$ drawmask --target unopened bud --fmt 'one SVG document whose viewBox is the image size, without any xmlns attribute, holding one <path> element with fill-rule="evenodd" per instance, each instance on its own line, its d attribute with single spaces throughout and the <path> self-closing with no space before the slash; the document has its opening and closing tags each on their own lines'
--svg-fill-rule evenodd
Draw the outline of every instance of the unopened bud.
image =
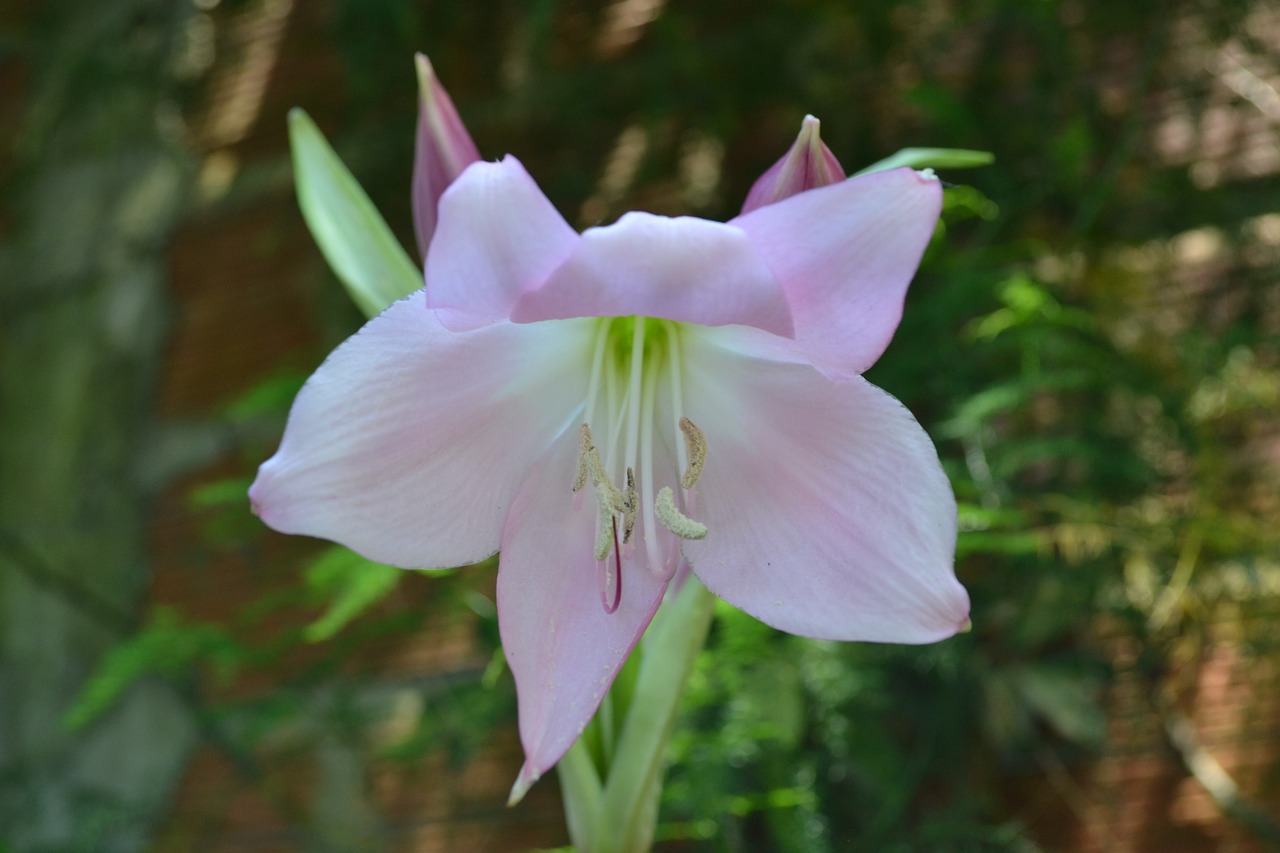
<svg viewBox="0 0 1280 853">
<path fill-rule="evenodd" d="M 810 115 L 804 118 L 796 140 L 787 153 L 761 176 L 752 187 L 742 209 L 743 213 L 780 201 L 802 192 L 840 182 L 845 179 L 845 173 L 838 160 L 821 140 L 819 120 Z"/>
<path fill-rule="evenodd" d="M 434 70 L 426 56 L 417 53 L 415 60 L 419 84 L 420 109 L 418 120 L 412 194 L 412 206 L 420 255 L 424 261 L 436 225 L 438 200 L 450 184 L 471 164 L 480 159 L 478 151 L 460 118 L 450 98 L 436 76 Z"/>
</svg>

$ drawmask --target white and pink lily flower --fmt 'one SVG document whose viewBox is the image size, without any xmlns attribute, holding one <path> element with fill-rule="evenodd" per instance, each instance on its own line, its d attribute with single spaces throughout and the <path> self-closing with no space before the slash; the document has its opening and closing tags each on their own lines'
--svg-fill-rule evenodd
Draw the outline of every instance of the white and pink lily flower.
<svg viewBox="0 0 1280 853">
<path fill-rule="evenodd" d="M 860 376 L 884 351 L 899 323 L 906 291 L 940 214 L 941 186 L 933 176 L 904 167 L 843 181 L 843 172 L 808 123 L 788 158 L 819 156 L 816 171 L 780 161 L 763 196 L 728 223 L 636 212 L 579 234 L 563 219 L 517 159 L 474 163 L 474 147 L 440 88 L 437 115 L 423 120 L 454 147 L 441 176 L 419 182 L 419 230 L 429 242 L 424 289 L 392 305 L 331 354 L 298 394 L 279 451 L 262 466 L 250 493 L 255 511 L 276 530 L 331 539 L 377 561 L 405 567 L 453 567 L 500 554 L 497 587 L 500 632 L 518 692 L 520 731 L 526 757 L 515 797 L 557 762 L 586 726 L 677 575 L 687 568 L 714 594 L 780 630 L 820 639 L 909 643 L 936 642 L 966 627 L 969 604 L 952 568 L 957 525 L 955 499 L 931 440 L 904 406 Z"/>
</svg>

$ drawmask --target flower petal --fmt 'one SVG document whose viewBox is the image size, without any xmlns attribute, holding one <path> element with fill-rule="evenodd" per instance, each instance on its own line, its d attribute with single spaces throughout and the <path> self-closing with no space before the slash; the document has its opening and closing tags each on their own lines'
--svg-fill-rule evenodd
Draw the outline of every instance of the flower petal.
<svg viewBox="0 0 1280 853">
<path fill-rule="evenodd" d="M 446 567 L 478 561 L 497 551 L 504 518 L 529 468 L 580 406 L 587 390 L 591 324 L 567 322 L 531 327 L 505 323 L 458 335 L 445 330 L 417 294 L 396 303 L 332 353 L 297 395 L 279 451 L 261 467 L 250 494 L 256 512 L 275 530 L 332 539 L 374 560 L 405 567 Z"/>
<path fill-rule="evenodd" d="M 598 584 L 598 564 L 593 555 L 596 513 L 592 498 L 576 502 L 571 491 L 579 446 L 576 433 L 568 430 L 533 468 L 512 507 L 503 536 L 497 591 L 502 646 L 516 682 L 521 736 L 527 760 L 516 789 L 521 792 L 557 762 L 585 728 L 625 660 L 654 615 L 667 584 L 634 559 L 623 560 L 621 596 L 615 613 L 605 613 Z M 643 531 L 638 525 L 635 542 L 642 541 Z M 637 546 L 635 556 L 645 553 Z"/>
<path fill-rule="evenodd" d="M 790 338 L 793 332 L 791 313 L 781 284 L 751 245 L 743 231 L 733 226 L 690 217 L 671 218 L 632 212 L 610 226 L 588 229 L 571 257 L 553 273 L 542 288 L 523 294 L 510 316 L 515 323 L 584 316 L 644 316 L 714 326 L 741 324 Z"/>
<path fill-rule="evenodd" d="M 861 374 L 879 358 L 891 339 L 901 318 L 905 293 L 934 230 L 941 206 L 940 181 L 905 168 L 865 175 L 823 188 L 810 190 L 735 218 L 729 224 L 742 228 L 783 285 L 794 320 L 796 344 L 765 340 L 745 329 L 742 339 L 768 351 L 800 350 L 810 362 L 831 377 Z"/>
<path fill-rule="evenodd" d="M 569 257 L 580 237 L 563 219 L 516 158 L 508 156 L 498 163 L 480 162 L 470 165 L 440 197 L 436 230 L 426 262 L 425 277 L 428 305 L 439 314 L 441 323 L 452 331 L 466 331 L 507 319 L 517 298 L 524 292 L 542 285 L 548 275 Z"/>
<path fill-rule="evenodd" d="M 689 336 L 685 412 L 706 435 L 707 455 L 693 504 L 695 516 L 710 530 L 705 540 L 685 542 L 682 550 L 704 585 L 727 601 L 783 631 L 826 639 L 919 643 L 940 640 L 960 630 L 968 615 L 968 597 L 952 571 L 958 519 L 953 494 L 929 437 L 901 403 L 859 377 L 834 382 L 808 366 L 750 359 Z"/>
</svg>

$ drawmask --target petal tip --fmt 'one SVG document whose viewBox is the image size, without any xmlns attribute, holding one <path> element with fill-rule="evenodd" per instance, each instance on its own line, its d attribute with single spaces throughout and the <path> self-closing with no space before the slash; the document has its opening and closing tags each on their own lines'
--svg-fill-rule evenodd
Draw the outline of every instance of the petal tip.
<svg viewBox="0 0 1280 853">
<path fill-rule="evenodd" d="M 541 774 L 534 770 L 530 764 L 526 761 L 513 785 L 506 806 L 510 808 L 520 803 L 534 784 L 541 778 Z"/>
<path fill-rule="evenodd" d="M 251 512 L 269 527 L 276 527 L 271 520 L 274 515 L 274 502 L 270 500 L 266 481 L 268 477 L 267 469 L 272 461 L 268 460 L 261 465 L 257 475 L 247 492 Z"/>
</svg>

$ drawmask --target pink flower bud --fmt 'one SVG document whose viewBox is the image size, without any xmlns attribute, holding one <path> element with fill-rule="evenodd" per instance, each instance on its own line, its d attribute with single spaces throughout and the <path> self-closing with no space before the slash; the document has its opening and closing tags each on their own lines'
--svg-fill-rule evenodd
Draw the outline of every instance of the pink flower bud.
<svg viewBox="0 0 1280 853">
<path fill-rule="evenodd" d="M 420 103 L 412 193 L 412 202 L 416 233 L 420 255 L 424 260 L 436 226 L 438 201 L 447 188 L 470 164 L 480 159 L 477 149 L 460 118 L 448 94 L 439 81 L 430 62 L 424 54 L 417 54 L 415 60 L 419 83 Z"/>
<path fill-rule="evenodd" d="M 809 114 L 803 120 L 797 139 L 787 153 L 761 176 L 752 187 L 742 209 L 743 213 L 777 202 L 802 192 L 836 183 L 845 179 L 845 173 L 839 162 L 820 138 L 820 121 Z"/>
</svg>

